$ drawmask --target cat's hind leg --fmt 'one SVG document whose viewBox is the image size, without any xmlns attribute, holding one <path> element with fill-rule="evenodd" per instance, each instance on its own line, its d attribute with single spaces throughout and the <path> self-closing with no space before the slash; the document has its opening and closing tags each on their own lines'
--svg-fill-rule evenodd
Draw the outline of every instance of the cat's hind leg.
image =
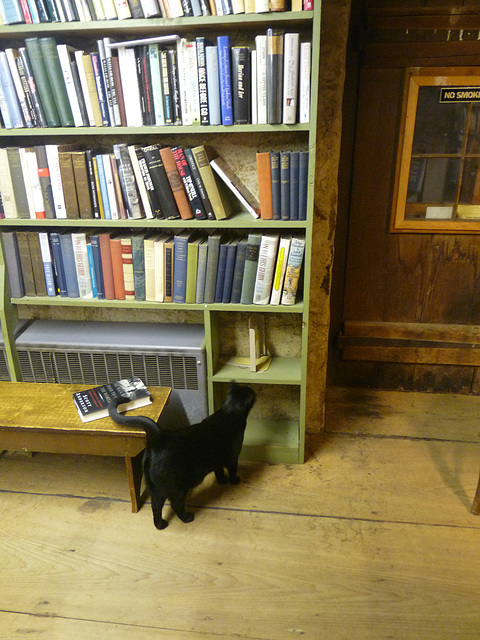
<svg viewBox="0 0 480 640">
<path fill-rule="evenodd" d="M 168 526 L 168 522 L 162 517 L 162 512 L 166 498 L 167 497 L 161 494 L 154 488 L 150 491 L 151 495 L 151 503 L 153 515 L 154 523 L 155 527 L 160 530 L 164 529 Z"/>
<path fill-rule="evenodd" d="M 187 491 L 181 490 L 177 490 L 169 496 L 172 508 L 182 522 L 187 523 L 194 521 L 194 514 L 186 511 L 185 506 L 186 499 L 187 495 Z"/>
</svg>

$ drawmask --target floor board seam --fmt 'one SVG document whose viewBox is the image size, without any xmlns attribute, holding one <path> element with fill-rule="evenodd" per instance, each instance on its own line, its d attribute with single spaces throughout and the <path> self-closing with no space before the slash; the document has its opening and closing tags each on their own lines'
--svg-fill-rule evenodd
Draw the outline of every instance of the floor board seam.
<svg viewBox="0 0 480 640">
<path fill-rule="evenodd" d="M 436 442 L 452 444 L 467 444 L 478 445 L 480 444 L 480 440 L 465 440 L 442 438 L 422 436 L 401 435 L 379 434 L 373 434 L 362 432 L 349 432 L 324 430 L 323 434 L 330 436 L 337 437 L 335 436 L 350 438 L 373 439 L 398 440 L 420 441 L 429 442 Z"/>
</svg>

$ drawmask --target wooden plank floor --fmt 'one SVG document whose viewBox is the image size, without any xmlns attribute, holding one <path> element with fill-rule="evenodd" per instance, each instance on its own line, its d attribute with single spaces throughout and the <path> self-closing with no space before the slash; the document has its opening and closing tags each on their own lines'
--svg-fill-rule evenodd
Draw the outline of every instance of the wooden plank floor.
<svg viewBox="0 0 480 640">
<path fill-rule="evenodd" d="M 480 398 L 330 389 L 327 432 L 309 440 L 309 458 L 304 466 L 242 464 L 242 484 L 236 487 L 219 487 L 209 478 L 189 499 L 197 517 L 187 526 L 174 517 L 165 532 L 154 529 L 148 504 L 136 515 L 131 514 L 122 459 L 39 454 L 30 459 L 21 453 L 0 458 L 0 636 L 2 640 L 36 635 L 53 640 L 119 640 L 128 639 L 187 640 L 311 638 L 315 640 L 478 639 L 480 624 L 480 519 L 469 512 L 480 469 L 480 425 L 477 408 Z"/>
</svg>

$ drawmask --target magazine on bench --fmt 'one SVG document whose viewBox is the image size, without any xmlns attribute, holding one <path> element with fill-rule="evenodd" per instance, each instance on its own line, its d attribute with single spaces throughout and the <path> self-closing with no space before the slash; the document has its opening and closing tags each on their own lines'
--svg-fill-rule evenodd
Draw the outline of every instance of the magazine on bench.
<svg viewBox="0 0 480 640">
<path fill-rule="evenodd" d="M 128 396 L 131 401 L 119 405 L 117 409 L 121 412 L 145 406 L 152 403 L 149 391 L 141 379 L 137 377 L 132 377 L 86 390 L 73 393 L 73 400 L 82 422 L 87 422 L 103 418 L 108 416 L 108 406 L 111 400 L 118 397 Z"/>
</svg>

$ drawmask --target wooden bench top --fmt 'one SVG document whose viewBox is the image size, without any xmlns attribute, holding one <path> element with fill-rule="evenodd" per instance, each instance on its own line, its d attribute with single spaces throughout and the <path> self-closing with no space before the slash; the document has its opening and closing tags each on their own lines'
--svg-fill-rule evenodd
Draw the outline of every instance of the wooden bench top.
<svg viewBox="0 0 480 640">
<path fill-rule="evenodd" d="M 14 382 L 0 382 L 0 430 L 19 430 L 46 431 L 60 433 L 122 436 L 145 438 L 144 430 L 117 425 L 109 417 L 96 420 L 86 423 L 82 422 L 73 401 L 72 394 L 77 391 L 91 388 L 96 385 L 59 384 Z M 129 415 L 145 415 L 156 421 L 161 413 L 168 399 L 171 390 L 167 387 L 149 387 L 152 399 L 152 404 L 129 411 Z"/>
</svg>

